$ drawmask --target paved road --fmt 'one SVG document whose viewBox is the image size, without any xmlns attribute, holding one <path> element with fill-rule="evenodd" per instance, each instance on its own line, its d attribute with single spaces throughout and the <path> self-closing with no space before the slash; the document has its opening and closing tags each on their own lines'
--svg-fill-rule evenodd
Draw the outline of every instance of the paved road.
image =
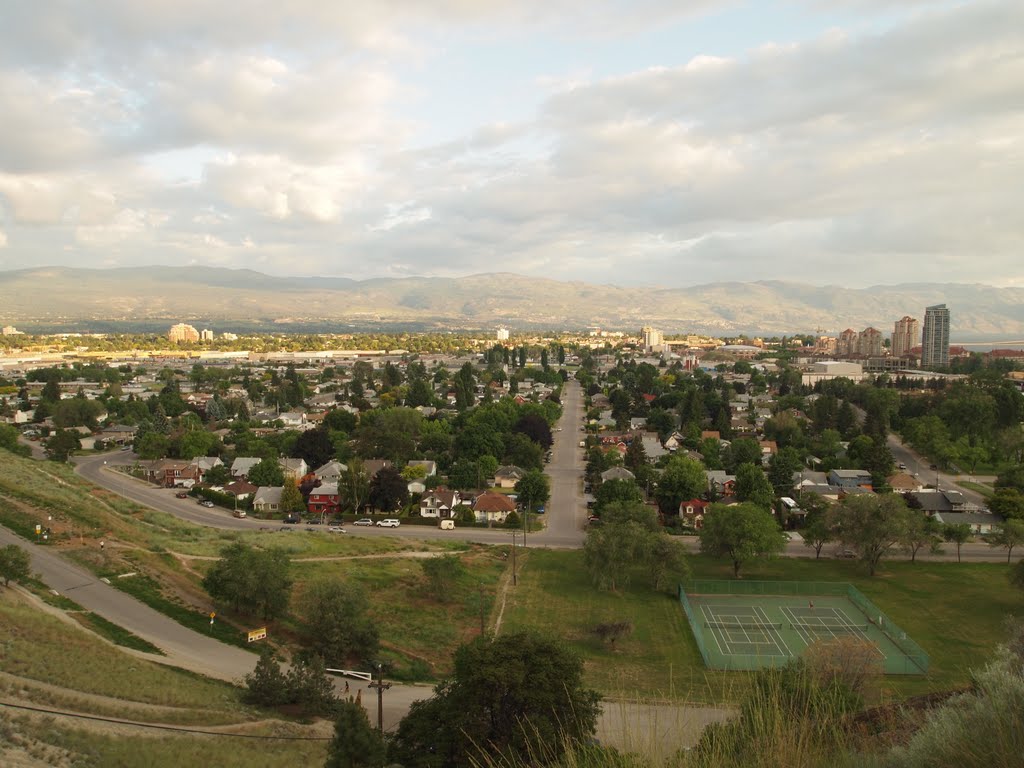
<svg viewBox="0 0 1024 768">
<path fill-rule="evenodd" d="M 988 506 L 985 497 L 976 491 L 961 486 L 957 484 L 963 477 L 959 475 L 949 474 L 942 471 L 930 469 L 930 462 L 905 445 L 896 434 L 890 433 L 887 438 L 887 444 L 896 462 L 905 464 L 908 472 L 912 474 L 926 485 L 930 484 L 942 489 L 960 491 L 968 502 L 984 507 Z"/>
<path fill-rule="evenodd" d="M 546 546 L 580 547 L 584 539 L 585 508 L 581 495 L 581 479 L 584 473 L 583 449 L 578 446 L 583 434 L 581 430 L 584 412 L 580 384 L 571 378 L 562 389 L 563 414 L 555 428 L 552 458 L 545 470 L 551 482 L 551 497 L 546 507 L 547 529 L 541 534 L 528 536 L 528 540 Z"/>
</svg>

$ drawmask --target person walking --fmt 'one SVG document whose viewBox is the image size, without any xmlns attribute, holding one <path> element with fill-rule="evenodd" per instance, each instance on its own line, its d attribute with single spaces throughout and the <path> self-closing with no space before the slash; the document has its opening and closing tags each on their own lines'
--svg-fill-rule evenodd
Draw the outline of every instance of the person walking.
<svg viewBox="0 0 1024 768">
<path fill-rule="evenodd" d="M 102 552 L 105 548 L 105 541 L 101 540 L 100 543 L 100 548 Z"/>
</svg>

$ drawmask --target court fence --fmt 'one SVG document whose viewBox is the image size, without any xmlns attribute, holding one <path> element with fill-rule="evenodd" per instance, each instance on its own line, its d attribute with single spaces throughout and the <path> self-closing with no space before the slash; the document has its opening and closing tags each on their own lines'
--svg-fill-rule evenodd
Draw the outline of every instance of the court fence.
<svg viewBox="0 0 1024 768">
<path fill-rule="evenodd" d="M 931 660 L 926 652 L 853 585 L 845 582 L 777 581 L 741 581 L 694 579 L 679 585 L 678 596 L 688 619 L 699 650 L 707 667 L 721 669 L 755 669 L 765 666 L 765 660 L 757 657 L 724 659 L 718 654 L 710 654 L 703 638 L 702 619 L 697 616 L 688 596 L 728 595 L 739 596 L 816 596 L 845 597 L 868 619 L 868 627 L 874 627 L 890 640 L 903 655 L 904 659 L 890 659 L 886 665 L 886 672 L 900 674 L 926 674 Z"/>
</svg>

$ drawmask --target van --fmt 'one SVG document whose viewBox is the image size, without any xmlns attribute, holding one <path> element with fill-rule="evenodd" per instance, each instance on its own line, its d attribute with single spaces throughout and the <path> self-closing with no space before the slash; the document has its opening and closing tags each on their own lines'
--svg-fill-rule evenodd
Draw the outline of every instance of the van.
<svg viewBox="0 0 1024 768">
<path fill-rule="evenodd" d="M 455 524 L 454 520 L 450 519 L 439 519 L 439 526 L 441 530 L 455 530 Z"/>
<path fill-rule="evenodd" d="M 235 510 L 233 513 L 233 517 L 243 519 L 247 517 L 246 511 L 242 510 Z"/>
<path fill-rule="evenodd" d="M 579 447 L 581 448 L 585 448 L 586 444 L 586 442 L 584 441 L 580 441 L 579 443 Z"/>
</svg>

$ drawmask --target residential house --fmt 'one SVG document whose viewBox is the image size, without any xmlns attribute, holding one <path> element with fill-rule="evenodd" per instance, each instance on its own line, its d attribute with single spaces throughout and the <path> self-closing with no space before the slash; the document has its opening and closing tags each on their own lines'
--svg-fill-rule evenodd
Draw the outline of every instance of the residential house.
<svg viewBox="0 0 1024 768">
<path fill-rule="evenodd" d="M 700 436 L 702 440 L 708 439 L 721 440 L 720 431 L 716 430 L 703 430 Z"/>
<path fill-rule="evenodd" d="M 280 458 L 279 463 L 285 477 L 292 478 L 297 483 L 309 470 L 308 466 L 303 458 Z"/>
<path fill-rule="evenodd" d="M 991 534 L 994 528 L 1002 525 L 1005 521 L 1003 517 L 992 513 L 935 512 L 931 515 L 941 524 L 967 524 L 975 534 Z"/>
<path fill-rule="evenodd" d="M 262 459 L 258 457 L 236 457 L 232 463 L 230 473 L 233 478 L 247 478 L 249 473 L 253 467 L 260 463 Z"/>
<path fill-rule="evenodd" d="M 307 426 L 305 413 L 300 411 L 289 411 L 291 412 L 280 413 L 277 417 L 286 429 L 305 429 Z"/>
<path fill-rule="evenodd" d="M 135 426 L 116 424 L 107 427 L 100 433 L 100 438 L 106 442 L 122 445 L 133 442 L 137 429 Z"/>
<path fill-rule="evenodd" d="M 678 514 L 685 524 L 691 527 L 700 530 L 703 526 L 703 521 L 706 510 L 710 503 L 706 501 L 698 499 L 690 499 L 680 503 Z"/>
<path fill-rule="evenodd" d="M 460 491 L 439 487 L 422 497 L 420 502 L 419 511 L 421 517 L 430 518 L 439 518 L 444 519 L 453 517 L 455 508 L 463 502 Z"/>
<path fill-rule="evenodd" d="M 919 480 L 913 476 L 907 473 L 899 472 L 887 478 L 887 484 L 892 488 L 893 492 L 902 494 L 907 493 L 915 493 L 922 490 L 923 486 Z"/>
<path fill-rule="evenodd" d="M 504 523 L 509 514 L 516 510 L 516 505 L 507 495 L 493 491 L 486 491 L 475 498 L 472 505 L 473 512 L 477 522 Z"/>
<path fill-rule="evenodd" d="M 494 474 L 493 485 L 505 489 L 514 488 L 517 482 L 525 476 L 525 470 L 513 465 L 506 465 L 498 468 Z"/>
<path fill-rule="evenodd" d="M 734 493 L 736 480 L 735 475 L 731 475 L 723 470 L 705 470 L 706 477 L 709 491 L 713 491 L 717 496 L 730 496 Z"/>
<path fill-rule="evenodd" d="M 393 466 L 391 460 L 371 459 L 363 462 L 363 469 L 368 478 L 372 479 L 383 469 Z"/>
<path fill-rule="evenodd" d="M 845 489 L 860 487 L 868 490 L 872 490 L 872 481 L 871 474 L 865 470 L 855 469 L 834 469 L 829 472 L 828 479 L 829 484 Z"/>
<path fill-rule="evenodd" d="M 654 462 L 659 458 L 668 454 L 668 451 L 662 446 L 661 442 L 656 433 L 645 433 L 640 437 L 646 455 L 649 461 Z"/>
<path fill-rule="evenodd" d="M 223 466 L 222 460 L 218 457 L 213 457 L 203 456 L 194 458 L 191 463 L 198 467 L 202 475 L 205 475 L 207 472 L 215 467 Z"/>
<path fill-rule="evenodd" d="M 314 471 L 314 475 L 316 479 L 323 483 L 338 483 L 343 474 L 348 470 L 346 465 L 336 460 L 331 460 Z"/>
<path fill-rule="evenodd" d="M 253 502 L 253 509 L 259 513 L 267 513 L 271 514 L 279 512 L 281 508 L 281 498 L 283 487 L 265 487 L 259 487 L 255 494 Z"/>
<path fill-rule="evenodd" d="M 602 482 L 606 482 L 610 480 L 635 480 L 635 476 L 634 473 L 624 467 L 616 466 L 608 469 L 601 473 L 601 478 Z"/>
<path fill-rule="evenodd" d="M 429 460 L 412 460 L 408 462 L 408 466 L 422 466 L 424 469 L 425 477 L 431 477 L 436 475 L 437 469 L 436 462 Z"/>
<path fill-rule="evenodd" d="M 767 462 L 770 458 L 778 453 L 777 441 L 772 440 L 760 440 L 759 445 L 761 449 L 762 457 L 762 463 L 767 465 Z"/>
<path fill-rule="evenodd" d="M 223 492 L 232 495 L 238 500 L 242 500 L 251 496 L 258 490 L 258 486 L 248 482 L 247 480 L 236 480 L 223 486 Z"/>
<path fill-rule="evenodd" d="M 183 460 L 165 459 L 160 459 L 155 461 L 147 467 L 147 478 L 150 482 L 163 487 L 190 487 L 201 479 L 201 473 L 199 468 Z"/>
<path fill-rule="evenodd" d="M 333 516 L 340 512 L 340 496 L 337 483 L 323 483 L 311 490 L 307 502 L 307 508 L 310 514 Z"/>
</svg>

